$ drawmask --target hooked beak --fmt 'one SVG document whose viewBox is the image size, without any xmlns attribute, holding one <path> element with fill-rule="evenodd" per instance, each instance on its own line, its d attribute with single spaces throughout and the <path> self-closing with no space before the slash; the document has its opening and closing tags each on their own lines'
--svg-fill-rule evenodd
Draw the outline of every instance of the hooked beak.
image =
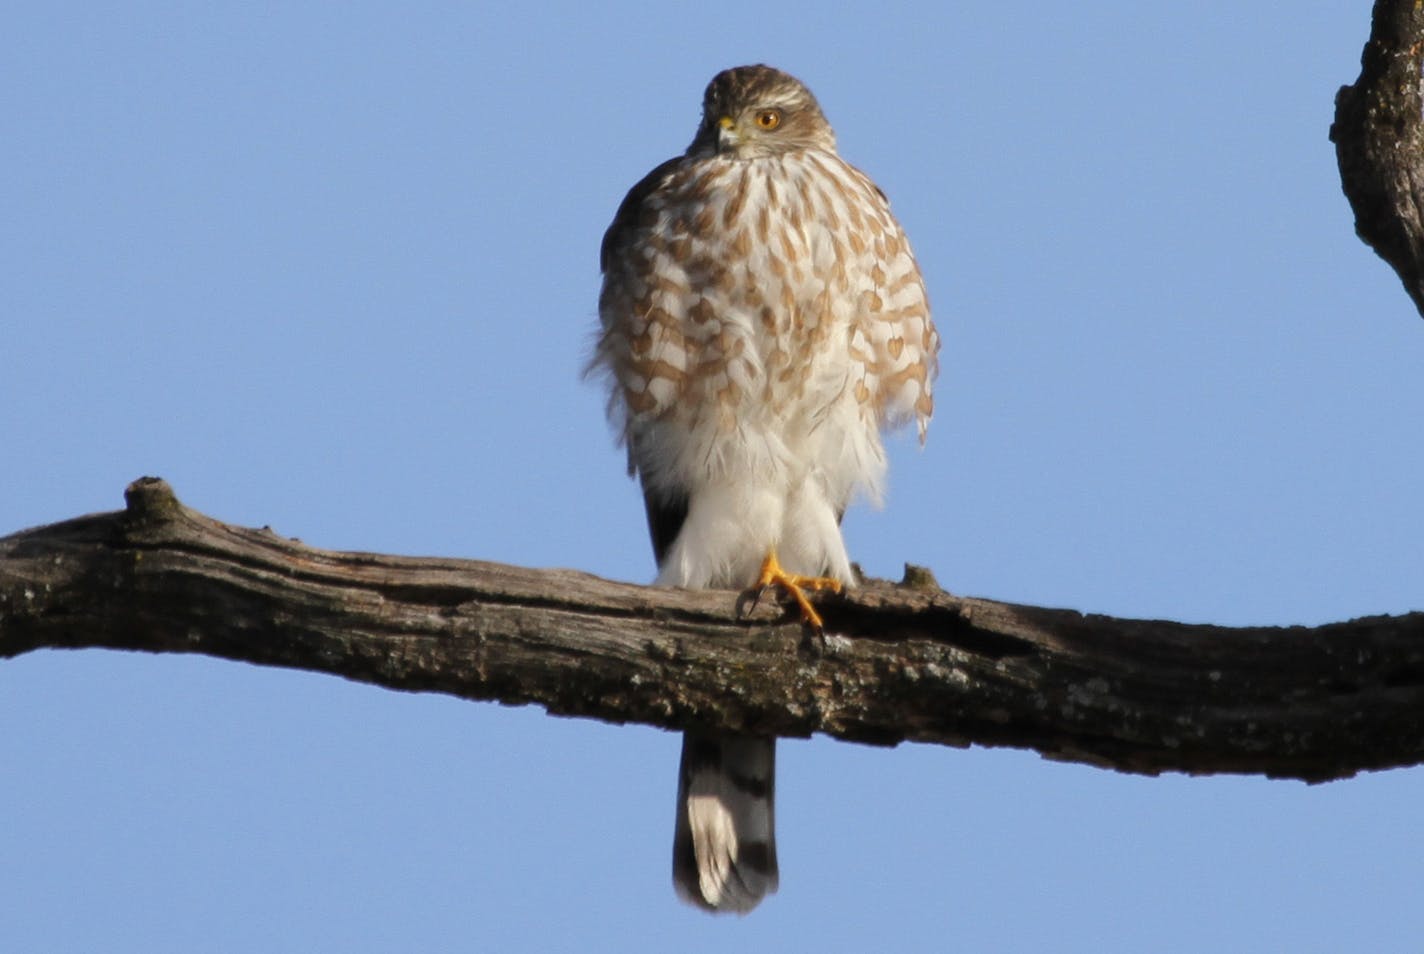
<svg viewBox="0 0 1424 954">
<path fill-rule="evenodd" d="M 741 142 L 741 137 L 736 130 L 736 123 L 732 117 L 724 115 L 716 121 L 719 128 L 718 139 L 719 150 L 728 150 L 735 149 Z"/>
</svg>

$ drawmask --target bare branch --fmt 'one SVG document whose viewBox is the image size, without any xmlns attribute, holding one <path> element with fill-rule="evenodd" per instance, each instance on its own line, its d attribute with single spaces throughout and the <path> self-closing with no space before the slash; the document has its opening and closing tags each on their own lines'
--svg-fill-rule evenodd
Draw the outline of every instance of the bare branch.
<svg viewBox="0 0 1424 954">
<path fill-rule="evenodd" d="M 145 478 L 129 486 L 126 511 L 85 517 L 0 538 L 0 659 L 47 647 L 187 652 L 330 673 L 391 688 L 518 704 L 537 703 L 554 713 L 678 728 L 697 725 L 789 736 L 822 734 L 883 745 L 906 741 L 1033 748 L 1049 757 L 1137 772 L 1254 773 L 1322 781 L 1372 769 L 1424 763 L 1424 614 L 1373 618 L 1312 628 L 1233 628 L 1107 618 L 951 596 L 932 584 L 869 583 L 849 595 L 821 600 L 829 631 L 824 639 L 810 638 L 777 607 L 763 606 L 739 620 L 735 593 L 678 591 L 621 584 L 566 570 L 537 571 L 481 562 L 322 551 L 262 530 L 231 527 L 182 506 L 162 480 Z"/>
<path fill-rule="evenodd" d="M 1356 233 L 1397 272 L 1417 309 L 1424 315 L 1424 118 L 1421 114 L 1421 59 L 1424 55 L 1424 8 L 1414 0 L 1375 0 L 1371 35 L 1363 50 L 1361 74 L 1354 85 L 1340 88 L 1336 100 L 1336 115 L 1329 136 L 1336 145 L 1343 190 L 1356 216 Z"/>
</svg>

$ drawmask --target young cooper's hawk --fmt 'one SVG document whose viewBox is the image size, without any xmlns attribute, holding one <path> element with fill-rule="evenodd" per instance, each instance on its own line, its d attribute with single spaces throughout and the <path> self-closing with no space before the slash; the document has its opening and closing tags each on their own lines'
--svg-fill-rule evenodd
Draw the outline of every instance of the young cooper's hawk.
<svg viewBox="0 0 1424 954">
<path fill-rule="evenodd" d="M 602 242 L 601 334 L 590 367 L 608 374 L 611 412 L 643 488 L 660 584 L 698 589 L 780 585 L 795 598 L 808 625 L 822 624 L 800 589 L 855 583 L 838 523 L 854 492 L 878 499 L 886 466 L 879 430 L 916 420 L 922 441 L 933 406 L 931 388 L 939 345 L 917 263 L 884 195 L 865 175 L 837 156 L 834 135 L 811 92 L 796 79 L 768 66 L 748 66 L 720 72 L 705 91 L 702 121 L 687 152 L 658 166 L 628 192 Z M 690 732 L 685 736 L 680 770 L 674 854 L 674 883 L 682 898 L 709 910 L 747 912 L 778 885 L 773 819 L 774 739 Z"/>
</svg>

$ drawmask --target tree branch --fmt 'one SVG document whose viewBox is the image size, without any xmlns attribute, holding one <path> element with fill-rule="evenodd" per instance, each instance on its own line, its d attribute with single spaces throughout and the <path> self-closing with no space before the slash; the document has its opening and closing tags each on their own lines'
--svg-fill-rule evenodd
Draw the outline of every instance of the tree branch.
<svg viewBox="0 0 1424 954">
<path fill-rule="evenodd" d="M 1424 119 L 1421 115 L 1421 59 L 1424 55 L 1424 8 L 1415 0 L 1375 0 L 1371 35 L 1363 50 L 1361 74 L 1354 85 L 1342 87 L 1337 94 L 1335 119 L 1329 137 L 1335 143 L 1343 190 L 1356 216 L 1356 234 L 1397 272 L 1417 309 L 1424 315 L 1424 203 Z"/>
<path fill-rule="evenodd" d="M 778 607 L 763 605 L 742 620 L 734 593 L 643 588 L 564 570 L 531 570 L 483 562 L 322 551 L 264 530 L 231 527 L 184 507 L 161 479 L 143 478 L 127 488 L 125 511 L 80 518 L 0 538 L 0 659 L 42 648 L 103 648 L 190 653 L 325 672 L 393 688 L 544 707 L 552 713 L 678 728 L 696 725 L 787 736 L 827 735 L 881 745 L 912 741 L 1034 748 L 1046 756 L 1134 772 L 1255 773 L 1320 782 L 1378 768 L 1424 763 L 1424 613 L 1363 619 L 1315 628 L 1232 628 L 1110 618 L 951 596 L 926 579 L 917 585 L 871 582 L 846 596 L 820 600 L 828 626 L 824 639 L 811 638 Z"/>
</svg>

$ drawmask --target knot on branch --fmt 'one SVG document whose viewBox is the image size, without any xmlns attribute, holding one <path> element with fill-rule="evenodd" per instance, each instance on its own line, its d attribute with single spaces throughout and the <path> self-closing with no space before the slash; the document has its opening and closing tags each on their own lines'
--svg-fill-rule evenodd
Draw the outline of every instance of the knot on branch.
<svg viewBox="0 0 1424 954">
<path fill-rule="evenodd" d="M 172 521 L 180 515 L 184 509 L 170 485 L 163 478 L 144 476 L 128 484 L 124 492 L 127 522 L 131 525 L 150 525 Z"/>
</svg>

